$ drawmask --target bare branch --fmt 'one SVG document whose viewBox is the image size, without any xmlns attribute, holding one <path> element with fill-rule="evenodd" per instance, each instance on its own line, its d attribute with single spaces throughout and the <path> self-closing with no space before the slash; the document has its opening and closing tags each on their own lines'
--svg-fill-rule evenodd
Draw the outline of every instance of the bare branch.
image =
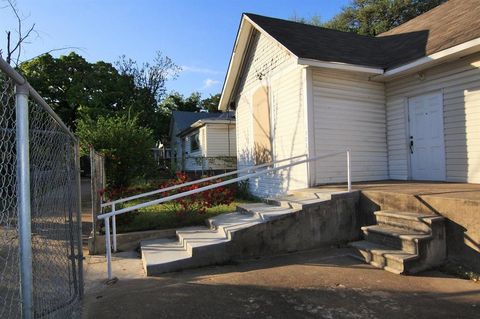
<svg viewBox="0 0 480 319">
<path fill-rule="evenodd" d="M 84 52 L 85 51 L 84 48 L 71 46 L 66 46 L 68 47 L 64 47 L 52 49 L 37 55 L 29 59 L 20 62 L 23 63 L 28 62 L 37 58 L 43 55 L 52 53 L 53 52 L 67 50 L 76 50 Z"/>
<path fill-rule="evenodd" d="M 17 22 L 17 29 L 18 39 L 15 44 L 12 44 L 11 32 L 7 30 L 7 45 L 6 60 L 9 64 L 13 62 L 16 66 L 19 63 L 22 51 L 22 43 L 29 43 L 25 40 L 30 37 L 32 33 L 36 33 L 35 28 L 35 24 L 32 25 L 27 31 L 25 35 L 23 35 L 22 27 L 23 21 L 27 18 L 22 18 L 18 9 L 16 1 L 12 0 L 6 0 L 7 4 L 1 9 L 10 8 L 16 18 Z M 16 52 L 16 60 L 12 62 L 12 57 Z"/>
</svg>

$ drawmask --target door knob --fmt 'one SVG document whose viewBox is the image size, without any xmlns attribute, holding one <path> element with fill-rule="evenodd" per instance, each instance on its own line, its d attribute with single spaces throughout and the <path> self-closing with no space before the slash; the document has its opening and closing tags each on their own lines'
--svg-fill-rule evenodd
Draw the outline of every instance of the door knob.
<svg viewBox="0 0 480 319">
<path fill-rule="evenodd" d="M 410 141 L 409 145 L 411 154 L 413 154 L 413 148 L 414 144 L 413 140 L 413 136 L 410 136 Z"/>
</svg>

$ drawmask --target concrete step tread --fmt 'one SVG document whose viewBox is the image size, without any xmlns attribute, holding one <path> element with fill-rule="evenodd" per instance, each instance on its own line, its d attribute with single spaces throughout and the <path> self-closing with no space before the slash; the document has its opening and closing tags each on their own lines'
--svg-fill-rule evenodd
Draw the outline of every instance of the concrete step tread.
<svg viewBox="0 0 480 319">
<path fill-rule="evenodd" d="M 382 210 L 380 211 L 376 211 L 374 214 L 378 216 L 383 216 L 399 218 L 409 220 L 420 221 L 424 218 L 432 218 L 436 217 L 443 218 L 443 217 L 432 214 L 424 214 L 406 211 L 386 210 Z"/>
<path fill-rule="evenodd" d="M 285 196 L 276 198 L 268 199 L 268 200 L 272 202 L 276 201 L 280 202 L 293 203 L 297 204 L 306 205 L 315 204 L 321 202 L 329 200 L 315 197 L 306 198 L 308 197 L 299 197 L 291 195 L 289 196 Z"/>
<path fill-rule="evenodd" d="M 233 213 L 222 214 L 208 219 L 209 224 L 216 227 L 227 227 L 229 226 L 250 223 L 257 221 L 261 221 L 260 217 L 254 215 L 244 214 L 235 212 Z"/>
<path fill-rule="evenodd" d="M 177 262 L 181 260 L 186 260 L 191 258 L 191 254 L 175 239 L 169 239 L 161 238 L 163 239 L 147 240 L 141 242 L 141 248 L 142 256 L 147 265 L 164 264 L 173 262 Z"/>
<path fill-rule="evenodd" d="M 256 215 L 260 216 L 263 220 L 267 221 L 282 216 L 282 215 L 294 213 L 298 211 L 298 209 L 286 207 L 276 206 L 263 203 L 250 203 L 248 204 L 242 204 L 237 206 L 240 213 L 244 213 Z"/>
<path fill-rule="evenodd" d="M 183 228 L 176 231 L 177 235 L 179 239 L 180 243 L 187 243 L 191 248 L 218 244 L 223 243 L 229 241 L 225 233 L 215 230 L 210 229 L 206 227 L 201 226 L 199 227 L 193 227 Z"/>
<path fill-rule="evenodd" d="M 367 251 L 373 254 L 381 255 L 387 258 L 390 258 L 395 260 L 401 262 L 418 259 L 420 257 L 416 254 L 412 254 L 398 249 L 393 249 L 387 246 L 375 243 L 364 240 L 350 243 L 349 245 L 357 249 Z"/>
<path fill-rule="evenodd" d="M 397 237 L 401 239 L 411 240 L 418 239 L 422 240 L 423 239 L 427 239 L 432 237 L 431 234 L 427 234 L 422 232 L 409 229 L 405 228 L 392 226 L 388 225 L 382 225 L 378 225 L 366 226 L 361 227 L 362 231 L 366 233 L 371 232 L 393 237 Z"/>
</svg>

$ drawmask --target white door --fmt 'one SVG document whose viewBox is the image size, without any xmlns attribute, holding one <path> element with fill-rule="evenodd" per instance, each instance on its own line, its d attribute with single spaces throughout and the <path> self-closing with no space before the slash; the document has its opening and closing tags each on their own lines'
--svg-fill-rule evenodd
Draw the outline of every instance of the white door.
<svg viewBox="0 0 480 319">
<path fill-rule="evenodd" d="M 412 179 L 417 180 L 434 180 L 443 181 L 446 177 L 444 137 L 443 116 L 443 98 L 441 93 L 435 93 L 414 97 L 409 99 L 409 118 L 410 134 L 411 172 Z"/>
</svg>

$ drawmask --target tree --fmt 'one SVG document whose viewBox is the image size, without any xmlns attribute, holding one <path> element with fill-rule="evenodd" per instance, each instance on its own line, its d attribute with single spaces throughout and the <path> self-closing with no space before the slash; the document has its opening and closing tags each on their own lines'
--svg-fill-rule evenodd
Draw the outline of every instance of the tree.
<svg viewBox="0 0 480 319">
<path fill-rule="evenodd" d="M 363 35 L 375 36 L 381 33 L 389 30 L 445 2 L 447 0 L 353 0 L 351 4 L 343 8 L 341 12 L 325 23 L 320 26 L 324 27 L 349 32 L 354 32 Z M 317 24 L 318 20 L 312 21 L 306 23 Z"/>
<path fill-rule="evenodd" d="M 169 119 L 166 121 L 159 105 L 166 92 L 166 82 L 176 78 L 181 69 L 167 56 L 164 56 L 161 52 L 157 52 L 152 64 L 148 63 L 139 63 L 122 55 L 119 60 L 115 63 L 120 75 L 128 77 L 132 80 L 136 89 L 133 93 L 132 97 L 134 102 L 131 106 L 131 111 L 138 115 L 138 119 L 140 124 L 154 129 L 154 135 L 158 140 L 164 136 L 166 128 L 169 124 Z"/>
<path fill-rule="evenodd" d="M 201 108 L 204 110 L 208 110 L 206 111 L 214 113 L 216 112 L 220 112 L 218 109 L 219 104 L 220 100 L 221 94 L 218 94 L 214 95 L 210 95 L 210 97 L 206 98 L 201 101 Z"/>
<path fill-rule="evenodd" d="M 80 119 L 77 124 L 77 134 L 81 140 L 82 150 L 82 154 L 88 154 L 88 146 L 91 145 L 98 151 L 102 152 L 105 156 L 106 160 L 106 175 L 109 186 L 118 187 L 124 187 L 129 185 L 134 179 L 145 177 L 153 168 L 153 158 L 151 154 L 151 147 L 154 145 L 154 141 L 151 129 L 139 125 L 138 118 L 125 115 L 117 115 L 108 117 L 100 116 L 96 120 L 86 117 Z"/>
<path fill-rule="evenodd" d="M 76 53 L 72 52 L 70 54 L 54 58 L 48 53 L 21 64 L 19 68 L 21 73 L 26 76 L 29 82 L 58 114 L 67 125 L 74 127 L 77 120 L 84 114 L 94 119 L 101 115 L 107 115 L 119 112 L 129 112 L 135 103 L 134 97 L 136 88 L 131 78 L 120 74 L 111 64 L 101 61 L 94 63 L 90 63 Z"/>
</svg>

